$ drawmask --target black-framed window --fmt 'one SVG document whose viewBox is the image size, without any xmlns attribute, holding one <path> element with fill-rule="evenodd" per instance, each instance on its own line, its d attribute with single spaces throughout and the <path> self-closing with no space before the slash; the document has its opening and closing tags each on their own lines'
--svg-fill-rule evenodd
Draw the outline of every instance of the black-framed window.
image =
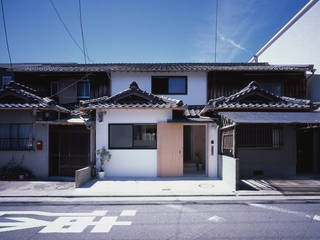
<svg viewBox="0 0 320 240">
<path fill-rule="evenodd" d="M 187 94 L 187 77 L 185 76 L 171 76 L 173 77 L 167 76 L 152 76 L 152 93 L 154 94 L 177 95 L 182 95 Z"/>
<path fill-rule="evenodd" d="M 0 124 L 0 149 L 1 151 L 10 150 L 33 150 L 33 125 L 31 124 Z"/>
<path fill-rule="evenodd" d="M 109 124 L 109 149 L 157 149 L 157 129 L 156 124 Z"/>
<path fill-rule="evenodd" d="M 236 135 L 237 139 L 237 146 L 239 147 L 262 148 L 272 148 L 276 149 L 281 147 L 283 140 L 282 128 L 278 127 L 263 125 L 254 125 L 252 126 L 248 125 L 238 126 Z"/>
<path fill-rule="evenodd" d="M 83 99 L 90 98 L 90 82 L 88 81 L 79 81 L 77 84 L 77 97 Z"/>
</svg>

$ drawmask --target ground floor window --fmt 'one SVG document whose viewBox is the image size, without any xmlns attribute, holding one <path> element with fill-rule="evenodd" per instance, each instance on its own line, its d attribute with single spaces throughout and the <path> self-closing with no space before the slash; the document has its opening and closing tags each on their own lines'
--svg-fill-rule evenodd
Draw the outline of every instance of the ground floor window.
<svg viewBox="0 0 320 240">
<path fill-rule="evenodd" d="M 31 124 L 0 124 L 0 150 L 33 150 L 33 125 Z"/>
<path fill-rule="evenodd" d="M 157 129 L 155 124 L 109 124 L 109 148 L 112 149 L 157 149 L 157 142 L 156 135 Z"/>
<path fill-rule="evenodd" d="M 240 147 L 252 147 L 257 148 L 261 147 L 261 148 L 265 147 L 270 148 L 279 148 L 282 144 L 282 128 L 278 127 L 263 125 L 256 125 L 250 126 L 244 125 L 246 126 L 239 126 L 237 129 L 236 135 L 237 139 L 237 146 Z"/>
</svg>

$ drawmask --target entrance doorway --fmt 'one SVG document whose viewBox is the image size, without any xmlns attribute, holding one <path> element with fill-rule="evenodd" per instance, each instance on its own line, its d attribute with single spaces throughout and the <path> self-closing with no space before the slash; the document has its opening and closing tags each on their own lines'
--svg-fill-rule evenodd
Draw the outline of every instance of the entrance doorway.
<svg viewBox="0 0 320 240">
<path fill-rule="evenodd" d="M 183 176 L 199 176 L 201 177 L 206 176 L 206 127 L 202 125 L 184 125 L 183 132 Z"/>
<path fill-rule="evenodd" d="M 49 176 L 63 176 L 74 177 L 75 173 L 75 170 L 85 167 L 89 166 L 90 156 L 90 133 L 85 126 L 75 126 L 55 125 L 51 125 L 49 129 L 50 146 L 49 147 Z"/>
<path fill-rule="evenodd" d="M 313 168 L 313 160 L 314 148 L 313 150 L 314 145 L 313 130 L 311 129 L 305 129 L 301 130 L 298 130 L 297 133 L 297 139 L 296 137 L 297 145 L 297 162 L 296 169 L 297 173 L 313 173 L 314 169 Z"/>
</svg>

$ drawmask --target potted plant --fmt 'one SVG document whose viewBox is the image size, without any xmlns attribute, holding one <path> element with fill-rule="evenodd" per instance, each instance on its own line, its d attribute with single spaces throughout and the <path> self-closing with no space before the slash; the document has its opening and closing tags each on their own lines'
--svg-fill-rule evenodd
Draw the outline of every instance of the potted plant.
<svg viewBox="0 0 320 240">
<path fill-rule="evenodd" d="M 100 162 L 100 165 L 98 175 L 100 179 L 104 178 L 104 172 L 105 162 L 106 162 L 110 161 L 111 157 L 111 153 L 107 150 L 105 146 L 104 146 L 96 151 L 97 158 Z"/>
</svg>

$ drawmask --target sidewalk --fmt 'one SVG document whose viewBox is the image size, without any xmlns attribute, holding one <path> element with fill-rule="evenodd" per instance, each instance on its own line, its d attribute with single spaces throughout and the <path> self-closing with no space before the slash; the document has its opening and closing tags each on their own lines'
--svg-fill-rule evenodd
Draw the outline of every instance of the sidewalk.
<svg viewBox="0 0 320 240">
<path fill-rule="evenodd" d="M 147 196 L 229 196 L 233 196 L 237 193 L 231 191 L 227 185 L 221 180 L 207 179 L 209 178 L 194 180 L 196 179 L 180 179 L 170 178 L 166 179 L 152 178 L 137 179 L 127 178 L 111 178 L 113 179 L 99 180 L 95 179 L 91 181 L 79 188 L 74 188 L 74 182 L 55 182 L 33 181 L 2 181 L 0 185 L 0 197 L 124 197 Z"/>
<path fill-rule="evenodd" d="M 85 197 L 179 197 L 187 197 L 208 196 L 206 197 L 223 196 L 270 196 L 320 196 L 320 177 L 315 176 L 309 179 L 305 177 L 292 179 L 241 179 L 240 188 L 237 192 L 232 191 L 222 180 L 203 178 L 189 178 L 180 179 L 174 178 L 111 178 L 103 180 L 92 180 L 80 188 L 75 188 L 72 181 L 67 182 L 57 181 L 0 181 L 0 197 L 64 197 L 68 198 Z"/>
</svg>

